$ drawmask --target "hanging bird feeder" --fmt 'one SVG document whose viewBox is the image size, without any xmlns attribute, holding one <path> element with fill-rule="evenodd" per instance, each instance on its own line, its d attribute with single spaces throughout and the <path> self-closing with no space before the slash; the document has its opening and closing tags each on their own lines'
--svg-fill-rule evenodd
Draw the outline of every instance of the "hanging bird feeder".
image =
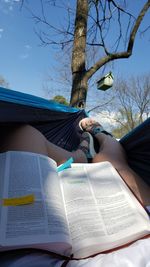
<svg viewBox="0 0 150 267">
<path fill-rule="evenodd" d="M 114 79 L 114 77 L 112 73 L 110 71 L 108 74 L 103 77 L 98 81 L 97 82 L 97 88 L 98 90 L 102 90 L 104 91 L 112 87 Z"/>
</svg>

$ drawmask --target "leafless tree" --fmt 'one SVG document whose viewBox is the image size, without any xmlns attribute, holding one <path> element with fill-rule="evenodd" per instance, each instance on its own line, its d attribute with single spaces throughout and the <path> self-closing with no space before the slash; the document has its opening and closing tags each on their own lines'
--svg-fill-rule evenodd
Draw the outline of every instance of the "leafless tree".
<svg viewBox="0 0 150 267">
<path fill-rule="evenodd" d="M 127 82 L 127 80 L 119 79 L 116 85 L 115 92 L 114 106 L 113 110 L 116 111 L 115 114 L 114 120 L 119 124 L 121 128 L 126 130 L 126 132 L 128 132 L 133 129 L 147 118 L 149 117 L 150 113 L 150 74 L 146 74 L 139 76 L 135 77 L 131 77 Z"/>
<path fill-rule="evenodd" d="M 71 106 L 85 107 L 89 81 L 97 71 L 108 63 L 118 59 L 129 58 L 132 54 L 136 36 L 138 31 L 145 16 L 148 13 L 150 5 L 150 0 L 145 1 L 138 14 L 136 15 L 132 14 L 128 9 L 130 5 L 130 0 L 76 0 L 76 10 L 73 9 L 71 2 L 73 1 L 51 0 L 40 0 L 41 8 L 41 14 L 36 14 L 36 10 L 31 10 L 27 0 L 22 0 L 22 6 L 25 6 L 30 12 L 35 21 L 39 26 L 40 31 L 36 31 L 43 45 L 58 45 L 63 49 L 67 47 L 72 50 L 71 70 L 72 74 L 72 87 L 70 103 Z M 48 11 L 48 5 L 52 7 L 66 12 L 65 19 L 63 25 L 54 24 L 50 21 L 50 17 Z M 99 54 L 94 62 L 89 66 L 87 66 L 87 54 L 89 49 L 93 49 L 99 48 Z M 148 31 L 150 27 L 148 24 L 143 31 L 144 32 Z M 40 25 L 47 28 L 40 30 Z M 135 6 L 138 4 L 135 0 Z M 57 15 L 57 9 L 56 11 L 56 17 Z"/>
<path fill-rule="evenodd" d="M 0 86 L 5 87 L 3 88 L 8 88 L 9 86 L 9 84 L 6 80 L 1 74 L 0 77 Z"/>
</svg>

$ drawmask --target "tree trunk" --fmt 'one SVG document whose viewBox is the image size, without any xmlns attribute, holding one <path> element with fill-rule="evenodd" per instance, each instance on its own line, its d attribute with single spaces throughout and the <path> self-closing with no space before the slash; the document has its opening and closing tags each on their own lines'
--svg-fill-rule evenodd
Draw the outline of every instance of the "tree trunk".
<svg viewBox="0 0 150 267">
<path fill-rule="evenodd" d="M 80 108 L 85 108 L 86 102 L 87 93 L 88 87 L 88 83 L 86 78 L 84 74 L 85 73 L 79 72 L 75 72 L 77 73 L 73 74 L 73 78 L 72 89 L 70 105 L 73 106 Z"/>
<path fill-rule="evenodd" d="M 72 60 L 72 90 L 71 94 L 70 105 L 82 108 L 85 107 L 87 91 L 88 87 L 87 82 L 87 80 L 85 76 L 86 72 L 85 59 L 86 39 L 87 31 L 88 9 L 88 0 L 77 0 L 77 5 L 75 23 L 74 41 L 73 45 Z"/>
</svg>

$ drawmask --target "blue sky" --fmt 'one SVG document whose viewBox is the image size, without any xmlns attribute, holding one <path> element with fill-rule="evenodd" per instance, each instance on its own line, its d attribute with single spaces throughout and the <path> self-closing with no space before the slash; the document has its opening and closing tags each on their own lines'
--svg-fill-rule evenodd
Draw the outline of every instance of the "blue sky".
<svg viewBox="0 0 150 267">
<path fill-rule="evenodd" d="M 40 46 L 40 42 L 38 38 L 34 32 L 34 24 L 29 15 L 25 14 L 19 8 L 17 1 L 16 2 L 5 0 L 6 1 L 0 0 L 0 56 L 1 60 L 0 69 L 0 74 L 4 76 L 9 83 L 11 88 L 15 90 L 35 94 L 43 97 L 43 93 L 41 89 L 43 80 L 51 64 L 52 57 L 51 56 L 52 52 L 50 47 L 44 47 Z"/>
<path fill-rule="evenodd" d="M 23 10 L 21 11 L 19 7 L 19 0 L 0 0 L 0 57 L 1 61 L 0 68 L 0 73 L 8 82 L 11 89 L 36 95 L 43 97 L 47 97 L 46 93 L 43 89 L 43 85 L 44 81 L 47 77 L 49 70 L 55 77 L 55 70 L 54 66 L 58 64 L 55 60 L 55 54 L 56 50 L 49 46 L 44 47 L 40 46 L 40 42 L 34 31 L 34 23 L 29 14 Z M 145 36 L 141 38 L 138 37 L 136 41 L 133 55 L 131 58 L 124 60 L 120 60 L 115 63 L 113 67 L 113 72 L 115 76 L 119 75 L 125 77 L 147 73 L 149 73 L 150 36 L 148 31 Z M 56 22 L 59 16 L 54 13 L 54 10 L 52 10 L 50 15 Z M 146 25 L 148 26 L 150 19 L 150 14 L 148 14 L 142 26 Z M 32 0 L 32 5 L 38 12 L 38 5 L 36 0 Z M 137 7 L 145 2 L 144 0 L 136 0 Z M 53 82 L 52 86 L 54 89 L 55 85 Z M 133 9 L 134 5 L 132 0 Z"/>
</svg>

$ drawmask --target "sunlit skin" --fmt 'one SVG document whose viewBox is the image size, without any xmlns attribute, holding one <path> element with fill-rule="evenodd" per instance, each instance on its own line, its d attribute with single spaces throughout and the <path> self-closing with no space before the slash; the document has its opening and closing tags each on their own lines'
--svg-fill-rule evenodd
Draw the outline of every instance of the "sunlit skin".
<svg viewBox="0 0 150 267">
<path fill-rule="evenodd" d="M 124 149 L 120 143 L 120 142 L 108 135 L 101 133 L 97 133 L 95 136 L 99 144 L 99 151 L 94 157 L 92 162 L 94 163 L 98 162 L 109 161 L 119 173 L 128 185 L 129 186 L 144 205 L 150 205 L 150 189 L 148 185 L 144 182 L 142 178 L 129 167 L 127 160 L 127 156 Z M 81 127 L 87 131 L 91 132 L 92 134 L 92 129 L 94 126 L 101 126 L 100 124 L 93 119 L 85 118 L 80 123 Z"/>
<path fill-rule="evenodd" d="M 81 126 L 82 129 L 85 129 L 89 131 L 90 129 L 93 125 L 93 124 L 96 125 L 100 126 L 101 125 L 92 118 L 84 118 L 81 122 L 80 126 Z"/>
<path fill-rule="evenodd" d="M 9 150 L 26 151 L 36 153 L 43 154 L 53 159 L 57 162 L 57 165 L 60 165 L 71 157 L 73 156 L 74 162 L 81 163 L 87 163 L 87 158 L 85 153 L 80 147 L 75 151 L 71 152 L 61 148 L 53 144 L 47 140 L 43 134 L 33 127 L 29 125 L 23 125 L 17 127 L 5 135 L 3 139 L 0 140 L 0 152 L 11 151 Z M 99 162 L 108 161 L 113 165 L 136 195 L 143 203 L 145 205 L 149 205 L 150 201 L 149 186 L 129 167 L 126 154 L 121 144 L 114 138 L 109 135 L 102 133 L 97 133 L 95 136 L 98 142 L 99 146 L 99 150 L 92 160 L 93 163 Z M 82 120 L 80 124 L 81 124 L 84 131 L 86 125 L 86 131 L 90 131 L 92 134 L 92 130 L 95 125 L 99 127 L 100 125 L 92 119 L 87 118 Z M 80 144 L 88 149 L 89 147 L 89 143 L 84 137 Z"/>
</svg>

